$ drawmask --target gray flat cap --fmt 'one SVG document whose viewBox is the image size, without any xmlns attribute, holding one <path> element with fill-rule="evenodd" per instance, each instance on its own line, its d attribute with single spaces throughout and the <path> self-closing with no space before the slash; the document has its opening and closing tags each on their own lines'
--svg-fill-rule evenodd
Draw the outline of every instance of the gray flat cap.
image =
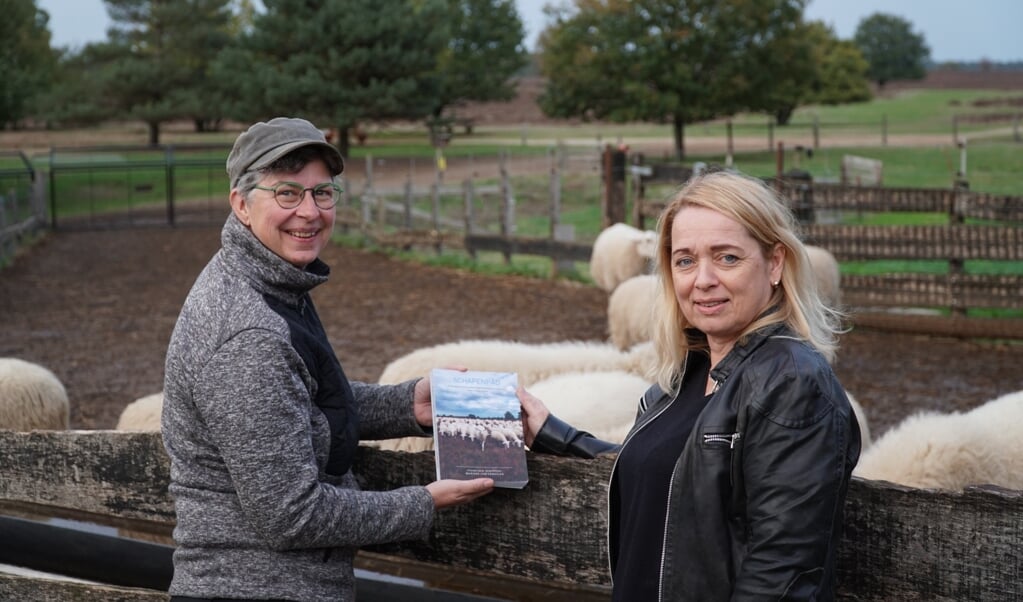
<svg viewBox="0 0 1023 602">
<path fill-rule="evenodd" d="M 344 167 L 342 158 L 338 150 L 326 140 L 324 133 L 307 120 L 296 118 L 277 117 L 266 122 L 258 122 L 252 125 L 237 138 L 226 162 L 226 168 L 232 187 L 243 173 L 263 168 L 298 148 L 312 145 L 321 147 L 327 151 L 325 155 L 332 176 L 341 173 Z"/>
</svg>

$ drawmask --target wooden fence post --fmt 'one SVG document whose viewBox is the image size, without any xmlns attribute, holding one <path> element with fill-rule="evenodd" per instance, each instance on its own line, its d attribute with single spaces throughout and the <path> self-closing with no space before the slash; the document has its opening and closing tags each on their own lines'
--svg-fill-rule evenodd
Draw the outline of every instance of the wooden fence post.
<svg viewBox="0 0 1023 602">
<path fill-rule="evenodd" d="M 463 212 L 464 220 L 464 232 L 467 237 L 473 234 L 474 228 L 473 183 L 471 178 L 466 178 L 463 182 L 463 192 L 464 208 Z M 477 257 L 475 248 L 470 245 L 466 245 L 466 249 L 472 259 L 476 261 Z"/>
<path fill-rule="evenodd" d="M 549 167 L 549 187 L 550 201 L 549 206 L 550 234 L 553 239 L 557 227 L 560 223 L 561 197 L 561 162 L 563 157 L 560 147 L 553 147 L 548 149 L 547 155 Z"/>
<path fill-rule="evenodd" d="M 413 229 L 412 208 L 414 195 L 413 190 L 413 160 L 410 159 L 409 169 L 404 188 L 404 227 L 408 229 Z"/>
<path fill-rule="evenodd" d="M 548 155 L 550 175 L 550 195 L 549 218 L 551 226 L 550 234 L 552 241 L 574 241 L 575 236 L 573 224 L 564 225 L 560 223 L 561 201 L 561 175 L 563 167 L 564 156 L 563 149 L 559 146 L 549 150 Z M 563 258 L 555 255 L 552 259 L 551 270 L 551 277 L 555 278 L 562 274 L 573 272 L 575 268 L 573 260 Z"/>
<path fill-rule="evenodd" d="M 175 196 L 174 185 L 175 181 L 174 172 L 174 149 L 173 145 L 169 145 L 165 148 L 164 155 L 164 159 L 165 185 L 166 189 L 165 194 L 167 207 L 166 208 L 167 221 L 169 225 L 174 226 L 175 222 Z"/>
<path fill-rule="evenodd" d="M 439 183 L 435 181 L 431 186 L 431 218 L 432 228 L 436 233 L 441 233 L 440 214 L 440 196 L 441 192 Z M 437 254 L 441 254 L 442 248 L 441 238 L 439 236 L 435 245 L 435 250 Z"/>
<path fill-rule="evenodd" d="M 387 214 L 386 197 L 382 194 L 378 195 L 373 188 L 371 198 L 376 210 L 376 224 L 382 233 L 387 224 Z"/>
<path fill-rule="evenodd" d="M 366 182 L 363 192 L 360 198 L 361 206 L 361 227 L 364 242 L 368 242 L 371 238 L 369 229 L 373 222 L 372 215 L 372 208 L 375 201 L 375 194 L 373 180 L 373 164 L 371 155 L 367 155 L 365 160 Z"/>
<path fill-rule="evenodd" d="M 727 151 L 726 156 L 726 166 L 731 166 L 733 162 L 734 151 L 733 124 L 731 118 L 726 121 L 726 136 L 727 140 L 726 147 Z"/>
<path fill-rule="evenodd" d="M 961 257 L 949 257 L 949 277 L 950 309 L 953 316 L 963 316 L 967 315 L 967 309 L 963 303 L 961 289 L 963 277 L 965 273 L 965 259 Z M 965 221 L 965 217 L 970 199 L 969 184 L 965 177 L 965 165 L 961 165 L 961 174 L 955 181 L 953 198 L 950 208 L 950 214 L 949 221 L 951 225 L 962 225 Z"/>
<path fill-rule="evenodd" d="M 776 154 L 776 177 L 779 182 L 783 178 L 784 170 L 784 142 L 778 140 Z"/>
<path fill-rule="evenodd" d="M 351 193 L 349 189 L 349 181 L 344 171 L 340 175 L 340 184 L 342 188 L 341 197 L 339 204 L 346 209 L 351 207 L 352 201 Z M 340 228 L 342 234 L 347 234 L 349 231 L 349 225 L 347 221 L 342 221 Z"/>
<path fill-rule="evenodd" d="M 645 185 L 644 176 L 642 173 L 642 167 L 645 161 L 645 157 L 644 153 L 638 152 L 633 155 L 632 164 L 634 166 L 632 175 L 633 181 L 633 191 L 634 189 L 632 210 L 633 216 L 632 222 L 638 229 L 645 229 L 645 216 L 643 210 L 643 204 L 645 200 Z"/>
<path fill-rule="evenodd" d="M 602 211 L 602 229 L 614 224 L 625 221 L 625 196 L 624 192 L 625 178 L 625 161 L 626 155 L 624 151 L 614 149 L 609 143 L 605 148 L 603 159 L 603 186 Z"/>
<path fill-rule="evenodd" d="M 500 156 L 501 198 L 501 206 L 500 227 L 501 235 L 510 241 L 516 232 L 515 219 L 515 201 L 507 168 L 507 153 L 503 150 Z M 503 254 L 506 264 L 511 264 L 512 256 L 509 245 Z"/>
</svg>

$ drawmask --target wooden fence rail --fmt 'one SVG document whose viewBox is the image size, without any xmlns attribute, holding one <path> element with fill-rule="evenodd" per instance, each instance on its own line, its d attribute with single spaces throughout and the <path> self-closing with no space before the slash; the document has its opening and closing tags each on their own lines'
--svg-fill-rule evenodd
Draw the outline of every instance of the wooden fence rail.
<svg viewBox="0 0 1023 602">
<path fill-rule="evenodd" d="M 866 212 L 928 212 L 950 214 L 956 213 L 966 218 L 1023 222 L 1023 197 L 953 189 L 889 187 L 872 187 L 814 182 L 811 187 L 813 196 L 812 201 L 815 209 Z M 798 185 L 783 181 L 781 191 L 792 199 L 802 192 Z"/>
<path fill-rule="evenodd" d="M 917 259 L 1003 260 L 1010 261 L 1023 261 L 1023 227 L 971 225 L 923 226 L 898 225 L 884 226 L 810 224 L 803 227 L 804 239 L 807 243 L 826 247 L 838 260 Z"/>
<path fill-rule="evenodd" d="M 847 501 L 845 535 L 840 548 L 838 574 L 840 599 L 877 602 L 986 600 L 1023 600 L 1023 575 L 1018 556 L 1023 540 L 1023 492 L 977 487 L 960 493 L 917 490 L 854 478 Z M 373 554 L 414 560 L 472 572 L 489 580 L 498 594 L 504 580 L 538 583 L 553 589 L 606 596 L 609 584 L 605 538 L 607 481 L 613 459 L 581 460 L 529 454 L 530 482 L 524 490 L 499 490 L 473 504 L 439 512 L 429 540 L 374 547 Z M 173 524 L 173 503 L 166 491 L 170 467 L 158 433 L 85 431 L 16 433 L 0 430 L 0 509 L 89 520 L 104 524 L 167 533 Z M 358 478 L 365 489 L 382 490 L 434 480 L 434 456 L 360 448 L 356 465 Z M 0 599 L 58 600 L 42 593 L 56 587 L 52 582 L 0 574 Z M 154 591 L 75 583 L 75 600 L 159 600 Z"/>
</svg>

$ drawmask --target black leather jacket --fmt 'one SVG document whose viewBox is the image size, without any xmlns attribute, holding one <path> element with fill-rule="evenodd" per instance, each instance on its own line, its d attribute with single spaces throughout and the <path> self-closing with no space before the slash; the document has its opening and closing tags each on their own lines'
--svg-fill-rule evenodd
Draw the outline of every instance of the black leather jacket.
<svg viewBox="0 0 1023 602">
<path fill-rule="evenodd" d="M 732 350 L 710 373 L 718 388 L 699 417 L 675 466 L 667 506 L 660 588 L 661 601 L 788 600 L 833 600 L 834 572 L 848 482 L 860 451 L 860 430 L 842 387 L 824 357 L 779 324 L 766 327 Z M 597 440 L 552 417 L 537 436 L 532 449 L 586 457 L 619 450 L 618 446 Z M 655 385 L 643 396 L 637 421 L 621 446 L 627 446 L 633 435 L 659 416 L 675 399 Z M 618 489 L 616 461 L 610 481 L 608 541 L 612 573 L 618 556 Z"/>
</svg>

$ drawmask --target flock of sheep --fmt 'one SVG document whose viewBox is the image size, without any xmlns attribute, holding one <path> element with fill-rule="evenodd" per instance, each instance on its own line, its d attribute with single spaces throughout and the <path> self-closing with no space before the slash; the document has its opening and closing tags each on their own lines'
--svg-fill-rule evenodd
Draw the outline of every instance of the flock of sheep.
<svg viewBox="0 0 1023 602">
<path fill-rule="evenodd" d="M 531 344 L 507 340 L 466 340 L 422 348 L 391 361 L 378 378 L 383 385 L 426 375 L 432 368 L 458 365 L 475 370 L 517 372 L 519 383 L 543 400 L 554 414 L 581 429 L 609 441 L 621 442 L 632 424 L 640 397 L 650 384 L 647 373 L 653 357 L 650 308 L 657 284 L 649 265 L 656 252 L 656 233 L 617 223 L 601 232 L 594 244 L 589 267 L 595 284 L 608 293 L 608 342 L 579 341 Z M 1023 390 L 989 401 L 969 411 L 948 413 L 922 412 L 909 416 L 872 442 L 867 417 L 861 405 L 849 395 L 863 434 L 864 449 L 854 475 L 865 479 L 882 480 L 918 488 L 960 490 L 969 485 L 991 484 L 1011 489 L 1023 489 L 1023 442 L 1008 425 L 1023 423 Z M 0 358 L 0 430 L 67 430 L 69 422 L 69 405 L 65 388 L 49 369 L 17 358 Z M 122 430 L 159 431 L 163 397 L 161 391 L 134 401 L 125 407 L 115 428 Z M 807 248 L 822 296 L 831 304 L 840 304 L 839 269 L 833 255 L 818 247 Z M 423 451 L 432 449 L 432 437 L 411 437 L 364 444 L 391 450 Z M 521 445 L 521 439 L 507 438 L 507 445 Z"/>
<path fill-rule="evenodd" d="M 481 451 L 485 452 L 488 440 L 493 445 L 497 445 L 506 448 L 516 447 L 520 448 L 524 447 L 522 423 L 516 420 L 489 418 L 478 418 L 462 416 L 438 416 L 437 421 L 437 428 L 439 437 L 469 441 L 480 446 Z"/>
</svg>

